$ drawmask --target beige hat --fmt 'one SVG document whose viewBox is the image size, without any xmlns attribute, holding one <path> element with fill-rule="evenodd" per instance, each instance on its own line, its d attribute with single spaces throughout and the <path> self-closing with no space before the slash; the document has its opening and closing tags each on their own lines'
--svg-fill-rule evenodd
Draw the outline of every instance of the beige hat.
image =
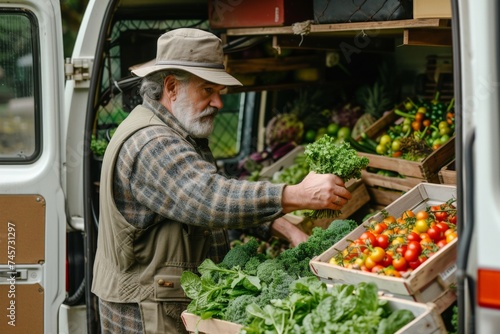
<svg viewBox="0 0 500 334">
<path fill-rule="evenodd" d="M 162 70 L 173 69 L 177 69 L 184 70 L 210 82 L 227 86 L 241 86 L 242 84 L 232 76 L 227 73 L 223 64 L 224 58 L 222 47 L 222 42 L 218 37 L 211 33 L 202 30 L 190 28 L 180 28 L 168 32 L 160 36 L 157 43 L 157 55 L 153 65 L 149 62 L 139 67 L 132 70 L 132 73 L 140 77 Z"/>
</svg>

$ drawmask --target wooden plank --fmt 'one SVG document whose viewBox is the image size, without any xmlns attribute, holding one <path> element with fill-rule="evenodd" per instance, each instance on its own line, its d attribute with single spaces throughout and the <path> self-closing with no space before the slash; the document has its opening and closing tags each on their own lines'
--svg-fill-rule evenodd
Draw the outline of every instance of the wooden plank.
<svg viewBox="0 0 500 334">
<path fill-rule="evenodd" d="M 438 173 L 440 181 L 441 184 L 445 184 L 456 185 L 457 179 L 455 165 L 455 160 L 453 160 L 442 168 Z"/>
<path fill-rule="evenodd" d="M 323 24 L 310 24 L 310 33 L 332 33 L 354 31 L 368 31 L 372 30 L 376 31 L 389 30 L 399 30 L 413 28 L 440 27 L 449 27 L 451 20 L 447 20 L 430 18 L 431 19 L 414 19 L 404 20 L 382 21 L 359 22 L 347 23 Z M 293 26 L 285 26 L 283 27 L 267 27 L 245 28 L 234 28 L 226 30 L 226 35 L 231 36 L 268 35 L 294 34 Z"/>
<path fill-rule="evenodd" d="M 375 187 L 367 186 L 368 193 L 370 194 L 371 202 L 377 204 L 385 206 L 389 205 L 395 201 L 399 198 L 404 194 L 404 192 L 395 190 L 383 189 L 382 189 Z"/>
<path fill-rule="evenodd" d="M 403 33 L 403 45 L 426 46 L 452 46 L 452 35 L 451 30 L 447 29 L 405 29 Z"/>
<path fill-rule="evenodd" d="M 422 182 L 426 182 L 426 180 L 420 178 L 406 177 L 395 177 L 380 175 L 363 170 L 362 173 L 362 179 L 364 183 L 368 186 L 373 187 L 380 187 L 402 191 L 408 191 L 417 185 Z"/>
<path fill-rule="evenodd" d="M 310 56 L 279 57 L 275 57 L 246 59 L 229 59 L 227 62 L 227 71 L 230 73 L 235 73 L 244 74 L 248 73 L 271 72 L 287 71 L 308 68 L 323 65 L 323 58 L 316 55 Z"/>
</svg>

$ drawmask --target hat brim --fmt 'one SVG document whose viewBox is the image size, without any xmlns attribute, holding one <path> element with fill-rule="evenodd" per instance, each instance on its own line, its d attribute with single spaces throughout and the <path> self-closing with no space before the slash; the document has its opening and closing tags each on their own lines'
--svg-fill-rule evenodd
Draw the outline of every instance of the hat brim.
<svg viewBox="0 0 500 334">
<path fill-rule="evenodd" d="M 196 67 L 192 66 L 172 65 L 158 65 L 146 66 L 150 64 L 149 62 L 142 66 L 136 67 L 132 69 L 132 73 L 137 76 L 142 77 L 146 76 L 155 72 L 172 69 L 177 69 L 186 71 L 195 75 L 207 81 L 217 84 L 227 86 L 242 86 L 243 84 L 235 78 L 229 74 L 223 69 L 215 69 Z"/>
</svg>

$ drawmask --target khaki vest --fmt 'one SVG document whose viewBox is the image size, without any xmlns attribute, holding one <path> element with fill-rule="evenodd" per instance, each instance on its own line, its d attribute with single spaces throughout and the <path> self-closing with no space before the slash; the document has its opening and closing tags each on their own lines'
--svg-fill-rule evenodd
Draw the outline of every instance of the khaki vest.
<svg viewBox="0 0 500 334">
<path fill-rule="evenodd" d="M 161 332 L 163 316 L 158 302 L 189 302 L 180 285 L 180 276 L 184 270 L 196 271 L 197 267 L 206 258 L 211 239 L 207 236 L 211 233 L 205 229 L 184 224 L 166 219 L 146 229 L 140 229 L 129 224 L 117 209 L 113 197 L 113 184 L 114 166 L 123 143 L 135 132 L 145 127 L 155 125 L 166 126 L 153 112 L 142 106 L 137 106 L 122 123 L 113 136 L 107 148 L 103 163 L 100 184 L 100 213 L 97 250 L 94 266 L 92 292 L 102 299 L 111 302 L 139 303 L 147 333 Z"/>
</svg>

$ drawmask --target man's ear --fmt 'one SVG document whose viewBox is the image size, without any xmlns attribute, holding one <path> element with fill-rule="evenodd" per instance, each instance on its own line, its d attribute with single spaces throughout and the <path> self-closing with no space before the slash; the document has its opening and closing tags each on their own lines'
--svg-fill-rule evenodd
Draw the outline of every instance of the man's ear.
<svg viewBox="0 0 500 334">
<path fill-rule="evenodd" d="M 164 94 L 171 100 L 175 100 L 177 95 L 178 82 L 177 81 L 173 75 L 168 75 L 164 80 Z"/>
</svg>

